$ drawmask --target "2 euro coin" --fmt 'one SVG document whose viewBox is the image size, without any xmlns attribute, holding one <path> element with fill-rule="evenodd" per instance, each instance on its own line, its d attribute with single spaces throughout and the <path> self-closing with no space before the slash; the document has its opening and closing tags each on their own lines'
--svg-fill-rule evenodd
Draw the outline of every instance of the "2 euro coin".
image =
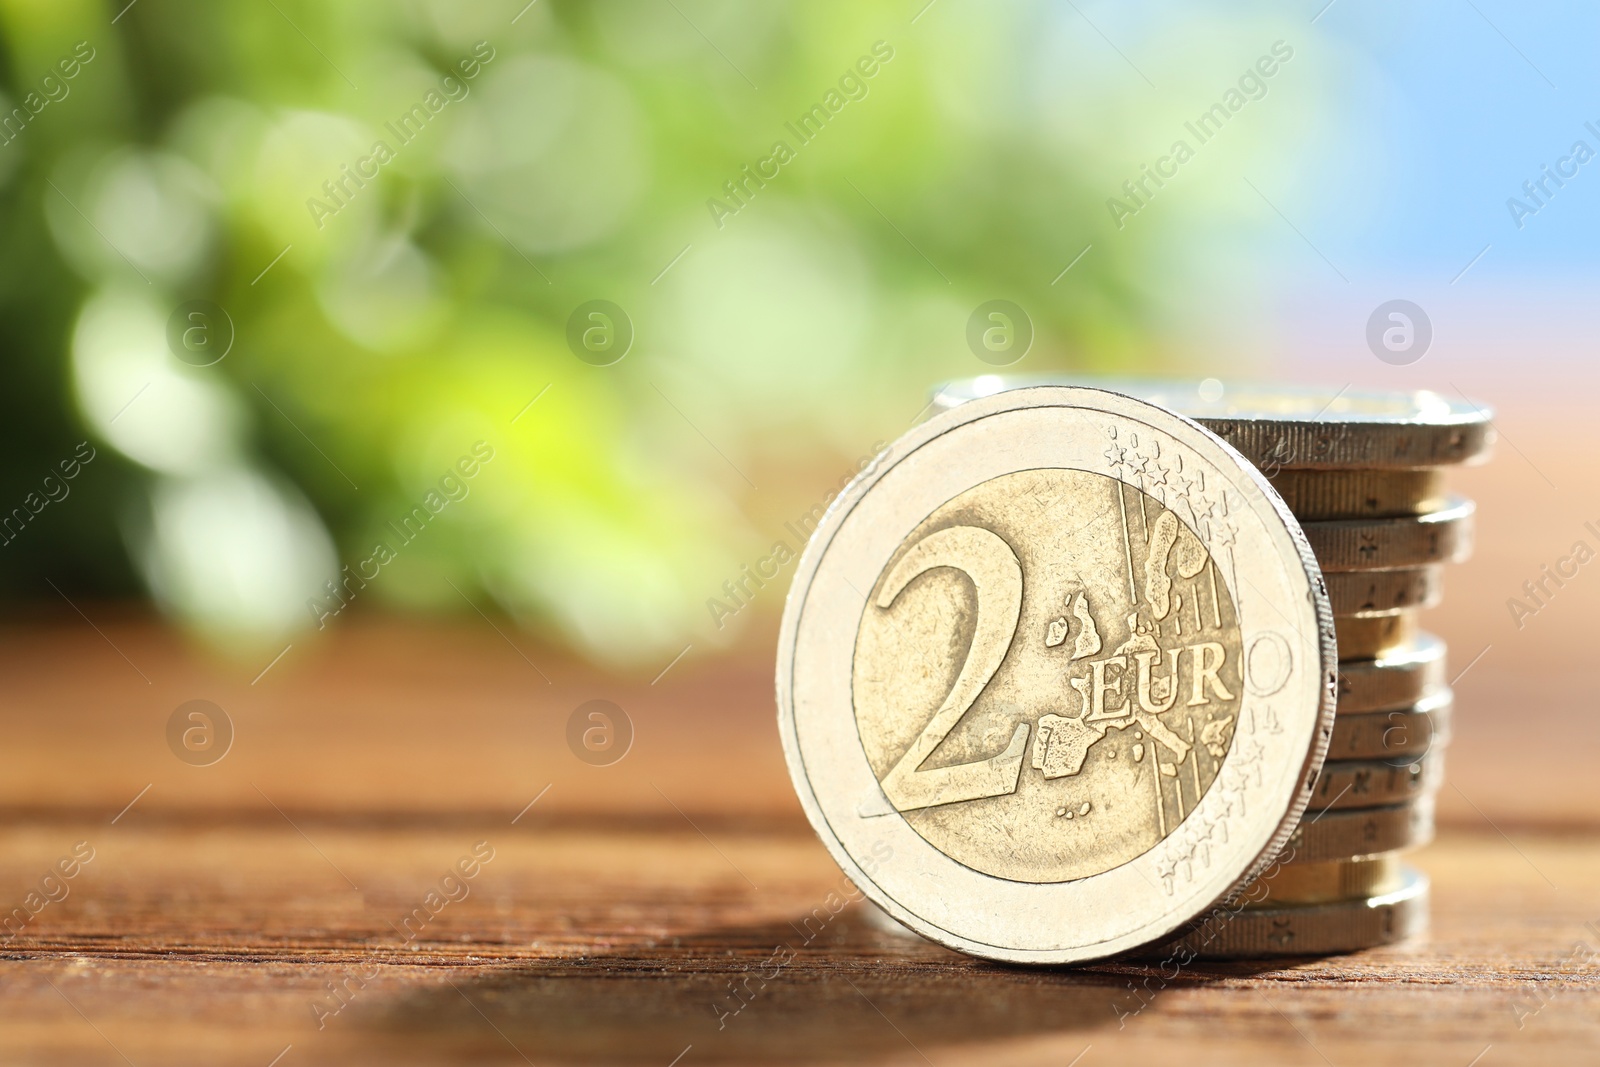
<svg viewBox="0 0 1600 1067">
<path fill-rule="evenodd" d="M 973 399 L 912 429 L 842 493 L 821 521 L 798 565 L 781 628 L 777 676 L 780 730 L 791 775 L 810 822 L 846 874 L 891 917 L 927 938 L 979 957 L 1056 965 L 1103 958 L 1166 939 L 1196 922 L 1272 863 L 1310 799 L 1334 723 L 1336 663 L 1333 620 L 1321 575 L 1301 530 L 1263 476 L 1215 434 L 1165 409 L 1105 390 L 1047 385 Z"/>
</svg>

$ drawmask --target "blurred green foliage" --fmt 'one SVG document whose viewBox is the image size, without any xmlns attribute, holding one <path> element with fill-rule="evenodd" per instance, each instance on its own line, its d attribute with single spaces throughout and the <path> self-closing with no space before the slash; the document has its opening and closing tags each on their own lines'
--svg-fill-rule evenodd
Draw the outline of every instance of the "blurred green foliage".
<svg viewBox="0 0 1600 1067">
<path fill-rule="evenodd" d="M 1022 369 L 1119 369 L 1160 358 L 1150 327 L 1167 258 L 1187 216 L 1220 226 L 1196 176 L 1186 203 L 1117 232 L 1103 202 L 1180 125 L 1184 102 L 1163 102 L 1065 6 L 819 2 L 424 0 L 140 0 L 0 0 L 5 108 L 28 112 L 0 153 L 0 330 L 5 338 L 0 509 L 17 506 L 85 439 L 102 454 L 0 552 L 0 581 L 14 595 L 120 595 L 147 588 L 164 608 L 219 644 L 256 648 L 308 627 L 339 625 L 327 584 L 386 544 L 395 555 L 374 578 L 340 586 L 350 603 L 460 612 L 491 600 L 523 622 L 610 662 L 662 663 L 691 639 L 717 639 L 705 602 L 870 449 L 909 425 L 931 380 L 991 370 L 965 349 L 965 322 L 978 302 L 1003 297 L 1028 309 L 1038 336 Z M 595 297 L 625 308 L 636 337 L 621 363 L 592 367 L 568 350 L 567 317 Z M 235 338 L 225 359 L 201 368 L 177 359 L 166 338 L 173 309 L 198 298 L 225 308 Z M 495 455 L 421 534 L 403 545 L 392 529 L 481 440 Z M 779 141 L 793 156 L 739 205 L 724 186 L 772 157 Z M 789 127 L 836 90 L 842 105 L 807 143 Z M 28 96 L 54 71 L 67 91 L 33 113 Z M 1272 39 L 1265 30 L 1229 47 L 1245 65 Z M 82 41 L 95 55 L 67 80 L 58 65 Z M 1210 96 L 1227 84 L 1205 71 L 1195 82 Z M 408 139 L 389 126 L 422 107 Z M 787 573 L 762 597 L 775 610 Z"/>
</svg>

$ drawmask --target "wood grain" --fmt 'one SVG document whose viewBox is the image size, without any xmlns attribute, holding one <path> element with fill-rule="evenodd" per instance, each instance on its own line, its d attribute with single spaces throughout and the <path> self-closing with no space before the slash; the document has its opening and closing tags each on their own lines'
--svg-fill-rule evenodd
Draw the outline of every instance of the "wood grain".
<svg viewBox="0 0 1600 1067">
<path fill-rule="evenodd" d="M 0 1063 L 271 1064 L 477 1062 L 694 1064 L 759 1062 L 1016 1063 L 1096 1064 L 1159 1056 L 1195 1063 L 1468 1063 L 1491 1045 L 1481 1064 L 1592 1060 L 1600 1041 L 1600 962 L 1571 954 L 1575 942 L 1600 945 L 1599 830 L 1588 807 L 1556 789 L 1549 805 L 1458 807 L 1439 841 L 1415 860 L 1434 877 L 1434 933 L 1414 943 L 1346 957 L 1193 967 L 1173 977 L 1131 962 L 1055 972 L 992 967 L 874 927 L 798 814 L 772 726 L 767 634 L 720 654 L 693 652 L 659 680 L 600 675 L 521 638 L 516 649 L 482 622 L 427 626 L 354 618 L 322 645 L 294 649 L 252 686 L 264 663 L 213 661 L 140 614 L 82 604 L 95 626 L 67 613 L 12 625 L 0 641 L 7 774 L 0 776 L 0 908 L 10 915 L 79 841 L 95 849 L 55 901 L 0 941 Z M 594 696 L 617 701 L 638 728 L 633 750 L 611 767 L 586 766 L 565 747 L 566 716 Z M 166 719 L 180 702 L 213 699 L 236 721 L 234 749 L 210 768 L 184 765 L 165 746 Z M 481 841 L 495 853 L 470 880 L 441 886 L 446 874 Z M 1450 774 L 1492 770 L 1469 746 L 1452 753 Z"/>
<path fill-rule="evenodd" d="M 94 842 L 95 857 L 70 884 L 71 892 L 3 946 L 6 996 L 0 1005 L 5 1061 L 263 1064 L 292 1044 L 282 1064 L 441 1061 L 666 1063 L 691 1044 L 684 1062 L 1063 1062 L 1093 1044 L 1093 1062 L 1120 1062 L 1144 1053 L 1182 1054 L 1186 1062 L 1345 1063 L 1468 1062 L 1489 1044 L 1496 1064 L 1592 1056 L 1600 1035 L 1600 963 L 1569 956 L 1577 940 L 1600 949 L 1600 865 L 1590 839 L 1450 834 L 1417 858 L 1435 879 L 1434 933 L 1419 942 L 1347 957 L 1192 967 L 1169 981 L 1156 969 L 1121 963 L 1076 970 L 1032 971 L 987 965 L 870 926 L 820 847 L 805 833 L 769 828 L 695 830 L 691 825 L 576 829 L 542 816 L 436 829 L 353 826 L 326 820 L 207 824 L 168 820 L 136 810 L 116 824 L 67 820 L 5 827 L 0 892 L 18 899 L 53 859 L 80 839 Z M 455 860 L 486 839 L 495 856 L 424 926 L 399 927 Z"/>
</svg>

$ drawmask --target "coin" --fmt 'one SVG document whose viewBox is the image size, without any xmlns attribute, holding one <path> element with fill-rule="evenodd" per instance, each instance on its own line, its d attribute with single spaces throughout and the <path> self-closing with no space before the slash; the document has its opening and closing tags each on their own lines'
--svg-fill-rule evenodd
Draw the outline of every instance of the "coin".
<svg viewBox="0 0 1600 1067">
<path fill-rule="evenodd" d="M 914 426 L 832 503 L 798 563 L 778 642 L 777 701 L 786 761 L 808 820 L 853 883 L 897 921 L 938 943 L 986 958 L 1051 965 L 1101 958 L 1167 937 L 1266 868 L 1298 824 L 1332 729 L 1335 652 L 1327 599 L 1299 529 L 1259 474 L 1207 431 L 1160 408 L 1100 390 L 1056 387 L 1019 390 L 973 402 Z"/>
<path fill-rule="evenodd" d="M 1310 807 L 1314 811 L 1367 808 L 1393 805 L 1435 792 L 1443 778 L 1443 750 L 1436 748 L 1421 756 L 1390 760 L 1330 760 L 1324 763 Z"/>
<path fill-rule="evenodd" d="M 1283 852 L 1285 864 L 1308 863 L 1353 858 L 1419 847 L 1432 841 L 1434 834 L 1434 802 L 1432 796 L 1424 796 L 1408 803 L 1375 808 L 1311 811 L 1291 836 Z"/>
<path fill-rule="evenodd" d="M 987 375 L 977 378 L 947 383 L 935 389 L 932 407 L 944 411 L 969 400 L 1010 389 L 1045 384 L 1099 386 L 1148 401 L 1198 421 L 1232 445 L 1251 462 L 1270 475 L 1285 469 L 1417 468 L 1453 465 L 1485 457 L 1494 437 L 1489 409 L 1465 399 L 1453 400 L 1433 392 L 1337 390 L 1288 386 L 1233 386 L 1215 400 L 1201 396 L 1198 383 L 1138 381 L 1100 381 L 1069 377 L 1015 378 Z"/>
<path fill-rule="evenodd" d="M 1388 651 L 1380 659 L 1349 660 L 1339 663 L 1338 706 L 1340 714 L 1401 708 L 1413 705 L 1425 698 L 1444 683 L 1446 644 L 1434 635 L 1420 632 L 1408 645 Z"/>
<path fill-rule="evenodd" d="M 1330 603 L 1336 616 L 1373 616 L 1396 613 L 1405 609 L 1437 606 L 1442 596 L 1443 568 L 1439 564 L 1421 567 L 1375 571 L 1358 571 L 1324 572 Z"/>
<path fill-rule="evenodd" d="M 1439 468 L 1414 469 L 1280 470 L 1268 478 L 1296 516 L 1303 521 L 1338 519 L 1399 517 L 1424 513 L 1442 508 L 1447 498 L 1444 488 L 1444 471 Z"/>
<path fill-rule="evenodd" d="M 1429 882 L 1424 874 L 1404 866 L 1402 885 L 1395 891 L 1374 896 L 1317 904 L 1247 907 L 1231 904 L 1221 908 L 1202 925 L 1164 946 L 1170 960 L 1180 962 L 1196 958 L 1213 959 L 1341 953 L 1392 943 L 1422 933 L 1427 927 Z"/>
<path fill-rule="evenodd" d="M 1403 867 L 1398 853 L 1391 852 L 1375 856 L 1309 863 L 1283 864 L 1267 872 L 1242 892 L 1250 909 L 1296 904 L 1313 904 L 1367 897 L 1392 892 L 1401 888 L 1404 882 Z"/>
<path fill-rule="evenodd" d="M 1419 624 L 1416 609 L 1402 609 L 1389 614 L 1370 616 L 1343 616 L 1335 619 L 1340 660 L 1371 660 L 1388 656 L 1414 642 L 1419 631 Z"/>
<path fill-rule="evenodd" d="M 1449 742 L 1453 696 L 1448 689 L 1441 689 L 1411 708 L 1351 714 L 1340 711 L 1336 718 L 1328 755 L 1328 760 L 1371 759 L 1393 759 L 1421 754 Z"/>
<path fill-rule="evenodd" d="M 1416 517 L 1305 522 L 1303 526 L 1323 572 L 1380 570 L 1418 567 L 1430 564 L 1465 561 L 1472 549 L 1474 503 L 1462 497 L 1453 497 L 1445 508 Z"/>
</svg>

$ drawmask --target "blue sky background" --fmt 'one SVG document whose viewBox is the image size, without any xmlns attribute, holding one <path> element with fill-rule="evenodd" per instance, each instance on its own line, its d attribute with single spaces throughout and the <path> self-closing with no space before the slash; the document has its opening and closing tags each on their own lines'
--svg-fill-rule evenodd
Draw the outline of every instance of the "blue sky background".
<svg viewBox="0 0 1600 1067">
<path fill-rule="evenodd" d="M 1518 230 L 1505 202 L 1583 139 L 1600 154 L 1600 139 L 1583 127 L 1587 119 L 1600 128 L 1600 5 L 1571 2 L 1522 4 L 1509 0 L 1313 0 L 1288 4 L 1238 0 L 1200 5 L 1169 0 L 1132 5 L 1103 0 L 1051 0 L 1039 49 L 1063 75 L 1041 97 L 1092 94 L 1084 115 L 1128 101 L 1111 136 L 1087 145 L 1092 167 L 1105 163 L 1107 191 L 1182 132 L 1182 119 L 1202 112 L 1276 38 L 1292 41 L 1296 57 L 1272 80 L 1269 97 L 1254 103 L 1139 217 L 1178 233 L 1162 258 L 1172 268 L 1171 303 L 1160 326 L 1184 372 L 1358 382 L 1383 388 L 1420 386 L 1450 378 L 1489 392 L 1532 379 L 1505 372 L 1539 363 L 1577 367 L 1591 361 L 1584 327 L 1595 311 L 1600 229 L 1600 156 L 1590 162 Z M 1436 335 L 1423 362 L 1399 369 L 1374 360 L 1363 339 L 1367 319 L 1377 305 L 1396 297 L 1416 301 L 1430 314 Z"/>
<path fill-rule="evenodd" d="M 1600 213 L 1600 159 L 1591 162 L 1519 232 L 1505 206 L 1506 199 L 1581 138 L 1600 151 L 1600 143 L 1582 127 L 1585 120 L 1600 120 L 1600 69 L 1593 50 L 1600 39 L 1600 7 L 1580 3 L 1521 4 L 1506 0 L 1433 0 L 1395 4 L 1337 0 L 1318 17 L 1314 30 L 1371 59 L 1370 69 L 1353 68 L 1329 100 L 1362 141 L 1330 147 L 1336 157 L 1348 150 L 1373 153 L 1373 165 L 1387 171 L 1379 197 L 1345 198 L 1336 184 L 1326 188 L 1325 229 L 1315 238 L 1334 260 L 1360 271 L 1455 275 L 1487 243 L 1492 248 L 1472 270 L 1481 278 L 1592 275 L 1597 267 L 1594 244 Z M 1331 170 L 1339 166 L 1337 158 L 1323 161 Z"/>
</svg>

